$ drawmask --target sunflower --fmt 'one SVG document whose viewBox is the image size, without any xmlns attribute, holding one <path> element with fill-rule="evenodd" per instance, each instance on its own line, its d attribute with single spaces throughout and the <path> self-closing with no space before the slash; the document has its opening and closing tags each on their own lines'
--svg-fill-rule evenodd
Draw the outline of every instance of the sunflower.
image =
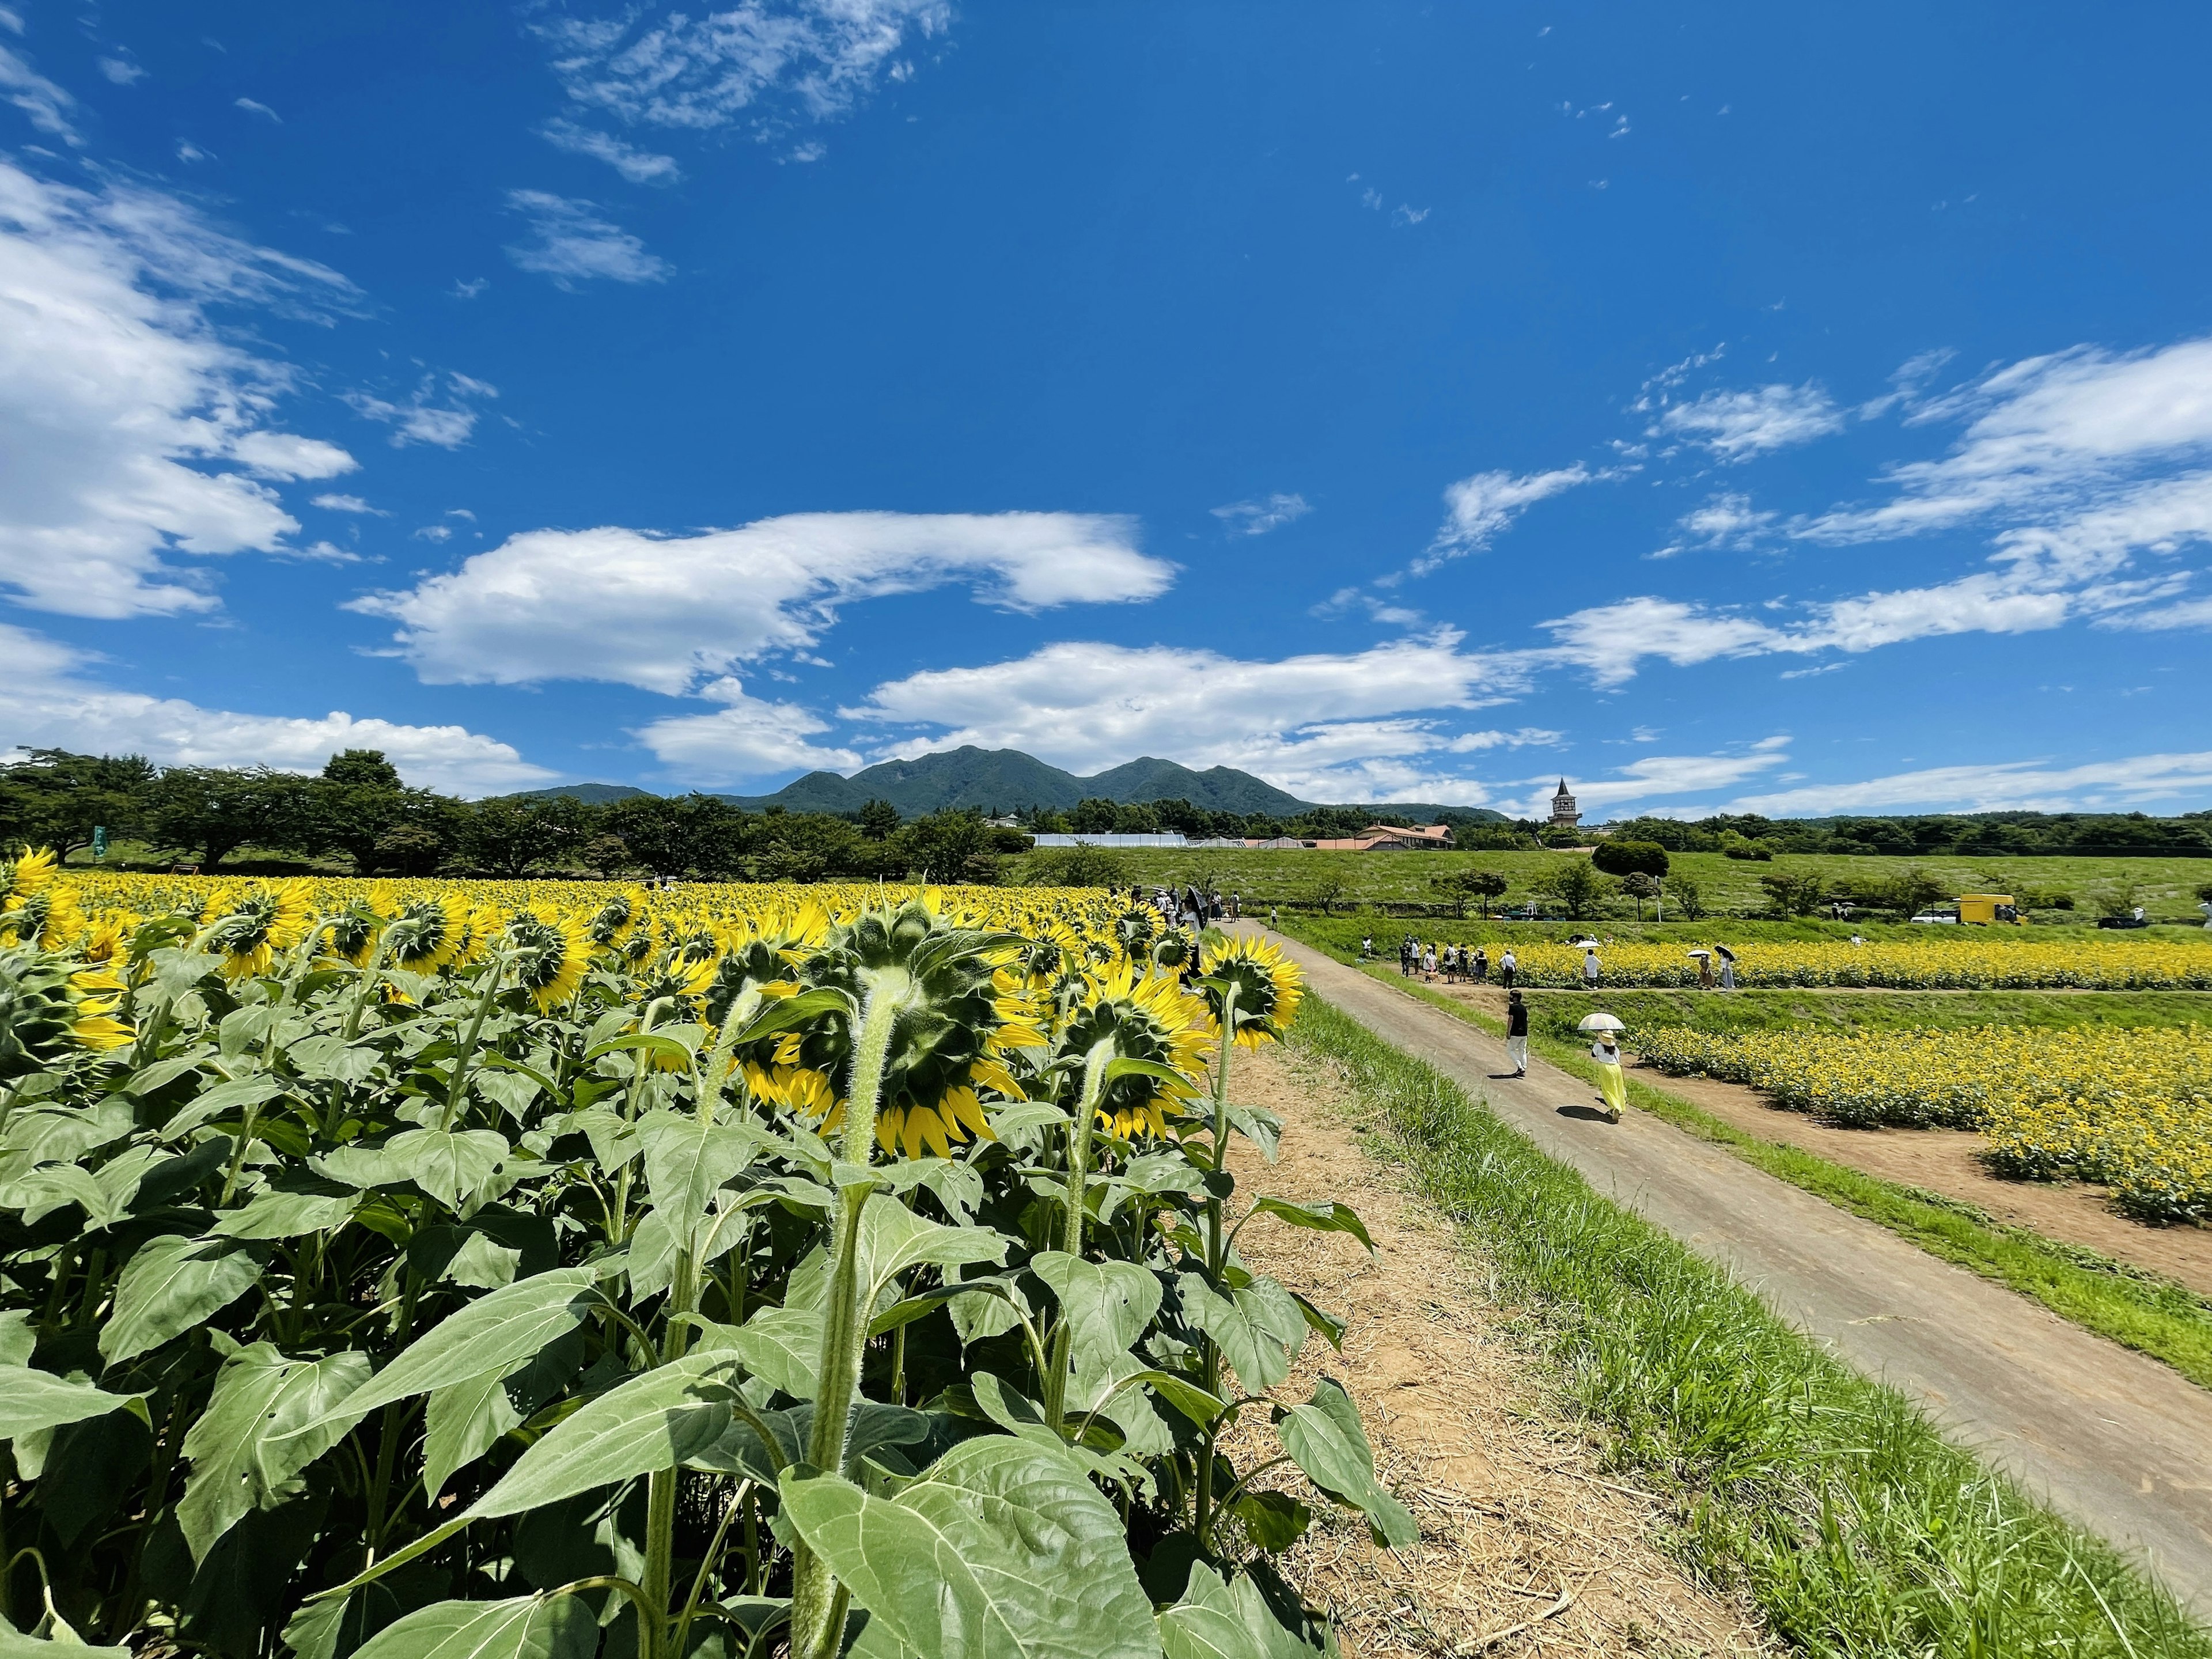
<svg viewBox="0 0 2212 1659">
<path fill-rule="evenodd" d="M 27 898 L 48 887 L 57 877 L 57 859 L 52 849 L 26 850 L 5 866 L 5 879 L 0 879 L 0 910 L 12 910 Z"/>
<path fill-rule="evenodd" d="M 106 968 L 81 969 L 34 949 L 19 949 L 0 952 L 0 1079 L 51 1068 L 75 1052 L 110 1050 L 132 1040 L 132 1030 L 112 1016 L 124 985 Z"/>
<path fill-rule="evenodd" d="M 1274 945 L 1255 937 L 1239 935 L 1219 939 L 1202 953 L 1201 969 L 1205 978 L 1237 989 L 1233 1040 L 1237 1046 L 1255 1049 L 1266 1042 L 1281 1040 L 1291 1022 L 1303 995 L 1303 976 L 1296 966 L 1285 959 Z M 1217 1030 L 1227 999 L 1224 991 L 1209 986 L 1205 993 Z"/>
<path fill-rule="evenodd" d="M 1176 975 L 1139 972 L 1136 963 L 1125 960 L 1115 967 L 1091 976 L 1056 1043 L 1055 1054 L 1077 1063 L 1103 1040 L 1112 1040 L 1115 1056 L 1165 1065 L 1184 1079 L 1176 1083 L 1146 1075 L 1126 1076 L 1106 1083 L 1097 1108 L 1097 1127 L 1126 1140 L 1144 1131 L 1158 1137 L 1167 1133 L 1167 1119 L 1201 1093 L 1195 1080 L 1208 1028 L 1205 1002 L 1184 990 Z"/>
<path fill-rule="evenodd" d="M 139 924 L 139 918 L 124 912 L 104 912 L 91 921 L 78 951 L 88 961 L 106 965 L 128 954 L 132 936 Z"/>
<path fill-rule="evenodd" d="M 307 881 L 296 880 L 255 886 L 206 930 L 206 945 L 223 956 L 220 971 L 233 979 L 267 974 L 277 952 L 289 949 L 306 935 L 310 921 L 312 889 Z"/>
<path fill-rule="evenodd" d="M 55 884 L 42 885 L 22 895 L 12 896 L 8 908 L 10 924 L 9 936 L 53 951 L 67 949 L 83 932 L 86 925 L 82 909 L 70 887 Z"/>
<path fill-rule="evenodd" d="M 434 974 L 453 958 L 457 940 L 465 929 L 468 912 L 465 901 L 458 892 L 449 891 L 441 895 L 418 898 L 406 904 L 389 925 L 392 936 L 389 957 L 392 965 L 414 974 Z"/>
<path fill-rule="evenodd" d="M 887 1154 L 949 1156 L 953 1145 L 992 1134 L 981 1108 L 981 1090 L 1019 1099 L 1023 1091 L 1005 1063 L 1007 1051 L 1042 1041 L 1025 996 L 1001 987 L 1001 970 L 1015 965 L 1018 942 L 946 921 L 943 896 L 931 890 L 892 909 L 867 912 L 833 928 L 793 975 L 803 988 L 844 991 L 854 1015 L 831 1015 L 775 1039 L 774 1062 L 837 1079 L 850 1071 L 857 1011 L 865 1006 L 875 975 L 899 969 L 909 977 L 890 1032 L 875 1123 L 876 1141 Z M 769 1070 L 756 1059 L 746 1075 Z"/>
<path fill-rule="evenodd" d="M 626 888 L 607 901 L 592 918 L 588 930 L 591 938 L 597 945 L 620 948 L 629 937 L 647 900 L 644 893 L 640 889 Z"/>
<path fill-rule="evenodd" d="M 380 933 L 385 925 L 382 917 L 369 901 L 357 898 L 349 902 L 326 923 L 325 937 L 330 952 L 356 968 L 365 969 L 373 957 Z"/>
<path fill-rule="evenodd" d="M 587 972 L 592 945 L 586 925 L 574 915 L 556 912 L 550 921 L 529 911 L 519 914 L 509 926 L 508 937 L 516 947 L 512 981 L 528 992 L 540 1013 L 548 1013 L 568 1002 L 580 988 Z"/>
</svg>

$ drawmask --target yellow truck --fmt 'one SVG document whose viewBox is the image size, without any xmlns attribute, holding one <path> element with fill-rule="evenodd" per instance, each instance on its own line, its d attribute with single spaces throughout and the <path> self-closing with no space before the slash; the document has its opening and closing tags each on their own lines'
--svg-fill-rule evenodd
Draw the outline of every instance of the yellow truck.
<svg viewBox="0 0 2212 1659">
<path fill-rule="evenodd" d="M 1961 925 L 2020 924 L 2021 919 L 2014 896 L 1989 894 L 1962 894 L 1958 902 L 1958 920 Z"/>
</svg>

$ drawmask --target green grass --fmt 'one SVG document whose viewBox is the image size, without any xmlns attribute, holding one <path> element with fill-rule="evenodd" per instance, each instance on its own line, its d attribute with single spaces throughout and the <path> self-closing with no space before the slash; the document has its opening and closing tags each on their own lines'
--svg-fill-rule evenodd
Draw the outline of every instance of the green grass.
<svg viewBox="0 0 2212 1659">
<path fill-rule="evenodd" d="M 2212 1304 L 2186 1287 L 2083 1249 L 1998 1222 L 1974 1207 L 1924 1190 L 1900 1186 L 1796 1148 L 1760 1139 L 1631 1073 L 1628 1079 L 1630 1102 L 1681 1130 L 1721 1146 L 1742 1161 L 1888 1229 L 1933 1255 L 2013 1289 L 2087 1329 L 2161 1361 L 2199 1385 L 2212 1389 Z M 1595 1067 L 1571 1024 L 1591 1006 L 1589 999 L 1577 993 L 1532 994 L 1532 1051 L 1570 1073 L 1595 1085 Z M 1391 967 L 1370 963 L 1367 973 L 1494 1036 L 1503 1036 L 1504 1023 L 1416 981 L 1402 980 Z M 1620 1013 L 1629 998 L 1606 997 L 1606 1007 Z"/>
<path fill-rule="evenodd" d="M 1766 905 L 1760 875 L 1813 873 L 1860 887 L 1880 884 L 1911 871 L 1923 871 L 1951 891 L 2064 892 L 2077 901 L 2072 921 L 2084 924 L 2095 914 L 2093 900 L 2130 889 L 2154 918 L 2201 924 L 2192 892 L 2198 884 L 2212 880 L 2212 861 L 2181 858 L 1778 856 L 1770 863 L 1733 860 L 1717 854 L 1673 854 L 1671 871 L 1698 881 L 1706 905 L 1717 913 L 1755 914 Z M 1449 871 L 1471 867 L 1497 871 L 1512 883 L 1507 901 L 1518 903 L 1540 874 L 1563 859 L 1587 854 L 1547 852 L 1388 853 L 1128 849 L 1117 854 L 1131 879 L 1153 884 L 1209 881 L 1243 895 L 1246 908 L 1307 902 L 1326 879 L 1347 884 L 1340 906 L 1434 901 L 1433 879 Z M 2037 912 L 2039 933 L 2045 918 L 2055 922 L 2067 912 Z M 1633 916 L 1625 901 L 1617 906 L 1618 920 Z"/>
<path fill-rule="evenodd" d="M 1729 995 L 1678 990 L 1604 991 L 1594 1000 L 1627 1023 L 1631 1031 L 1676 1024 L 1715 1033 L 1743 1034 L 1813 1029 L 1843 1034 L 2004 1025 L 2048 1028 L 2095 1025 L 2129 1029 L 2212 1023 L 2212 992 L 2050 993 L 2046 992 L 1905 993 L 1814 989 L 1742 990 Z M 1589 994 L 1531 989 L 1532 1026 L 1565 1038 L 1595 1004 Z"/>
<path fill-rule="evenodd" d="M 1910 1402 L 1827 1357 L 1688 1248 L 1594 1192 L 1572 1171 L 1546 1158 L 1436 1069 L 1382 1042 L 1346 1015 L 1313 997 L 1292 1031 L 1294 1051 L 1330 1065 L 1381 1133 L 1367 1144 L 1404 1162 L 1424 1195 L 1468 1230 L 1561 1369 L 1567 1392 L 1609 1435 L 1613 1456 L 1672 1500 L 1683 1523 L 1682 1547 L 1695 1566 L 1723 1583 L 1741 1586 L 1776 1633 L 1808 1653 L 1824 1655 L 2114 1656 L 2114 1659 L 2208 1659 L 2212 1638 L 2187 1622 L 2168 1595 L 2106 1546 L 2039 1508 L 1937 1431 Z"/>
</svg>

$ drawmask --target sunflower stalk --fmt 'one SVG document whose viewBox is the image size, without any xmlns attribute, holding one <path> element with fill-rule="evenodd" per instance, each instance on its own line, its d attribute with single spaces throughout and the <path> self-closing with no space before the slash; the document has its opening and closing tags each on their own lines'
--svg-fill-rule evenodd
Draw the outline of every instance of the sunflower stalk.
<svg viewBox="0 0 2212 1659">
<path fill-rule="evenodd" d="M 1109 1066 L 1116 1055 L 1116 1042 L 1110 1036 L 1100 1039 L 1086 1054 L 1080 1097 L 1070 1130 L 1063 1251 L 1079 1257 L 1083 1254 L 1085 1225 L 1087 1212 L 1087 1173 L 1096 1117 Z M 1063 1316 L 1053 1335 L 1050 1372 L 1045 1380 L 1046 1420 L 1057 1431 L 1065 1433 L 1066 1400 L 1072 1363 L 1073 1323 Z"/>
<path fill-rule="evenodd" d="M 1207 1183 L 1207 1267 L 1210 1278 L 1218 1283 L 1225 1261 L 1227 1245 L 1223 1231 L 1223 1198 L 1219 1185 L 1225 1172 L 1228 1126 L 1228 1082 L 1235 1040 L 1238 986 L 1232 979 L 1224 988 L 1220 1019 L 1220 1037 L 1213 1079 L 1212 1131 L 1213 1172 Z M 1205 1431 L 1197 1473 L 1195 1500 L 1195 1531 L 1201 1546 L 1209 1546 L 1215 1509 L 1213 1487 L 1217 1459 L 1216 1448 L 1221 1419 L 1216 1418 Z M 1203 1335 L 1204 1387 L 1210 1395 L 1221 1395 L 1221 1357 L 1218 1345 L 1211 1335 Z"/>
<path fill-rule="evenodd" d="M 467 1079 L 482 1031 L 500 989 L 507 964 L 505 954 L 495 953 L 487 969 L 485 985 L 455 1058 L 441 1130 L 451 1132 L 464 1100 Z"/>
<path fill-rule="evenodd" d="M 817 1368 L 817 1396 L 807 1452 L 808 1464 L 828 1474 L 841 1471 L 867 1332 L 860 1301 L 859 1237 L 865 1206 L 877 1188 L 873 1182 L 860 1181 L 840 1186 L 836 1244 Z M 877 1119 L 893 1027 L 915 986 L 905 969 L 887 966 L 872 970 L 853 1054 L 846 1116 L 845 1160 L 863 1168 L 872 1160 Z M 794 1544 L 791 1644 L 792 1659 L 831 1659 L 842 1649 L 848 1595 L 817 1555 L 801 1540 Z"/>
</svg>

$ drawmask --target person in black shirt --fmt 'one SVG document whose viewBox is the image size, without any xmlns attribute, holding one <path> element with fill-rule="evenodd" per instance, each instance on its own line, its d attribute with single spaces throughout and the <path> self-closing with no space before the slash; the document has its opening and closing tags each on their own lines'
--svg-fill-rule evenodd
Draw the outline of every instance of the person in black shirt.
<svg viewBox="0 0 2212 1659">
<path fill-rule="evenodd" d="M 1528 1057 L 1529 1023 L 1528 1010 L 1520 992 L 1516 990 L 1509 994 L 1507 1042 L 1509 1057 L 1515 1068 L 1511 1075 L 1516 1078 L 1525 1077 Z"/>
</svg>

